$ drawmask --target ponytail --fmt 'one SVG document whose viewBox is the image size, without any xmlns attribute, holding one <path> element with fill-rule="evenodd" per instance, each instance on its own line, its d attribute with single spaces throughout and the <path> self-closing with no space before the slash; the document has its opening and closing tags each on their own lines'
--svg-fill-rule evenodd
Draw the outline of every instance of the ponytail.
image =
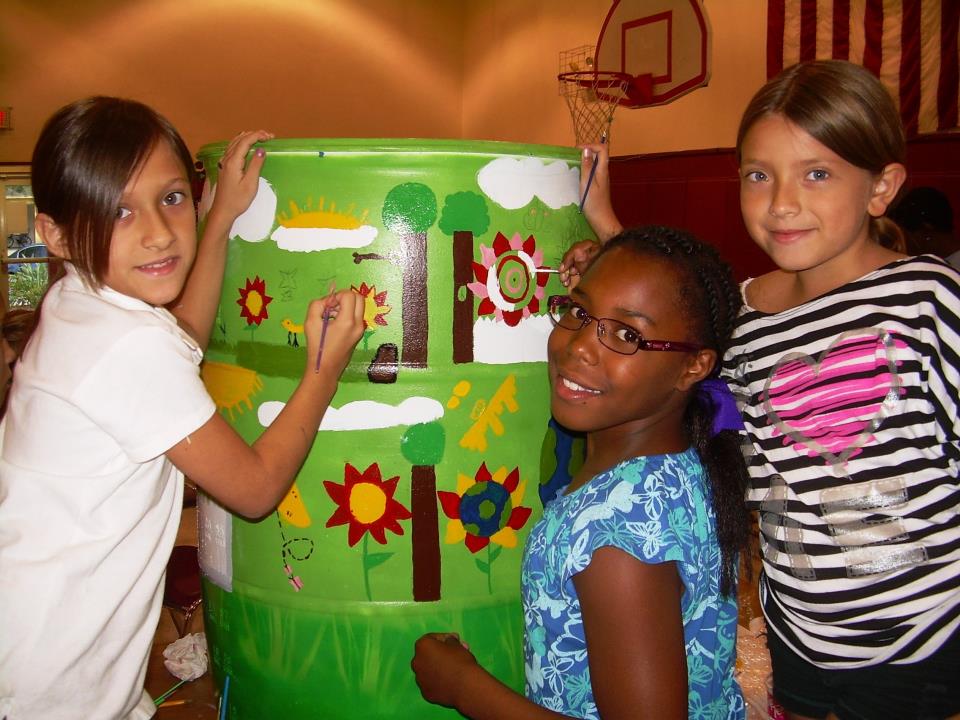
<svg viewBox="0 0 960 720">
<path fill-rule="evenodd" d="M 716 519 L 716 528 L 721 554 L 720 590 L 723 595 L 735 594 L 737 587 L 737 571 L 740 551 L 747 547 L 750 536 L 750 518 L 744 499 L 748 484 L 748 474 L 742 451 L 739 431 L 729 429 L 715 431 L 714 422 L 719 409 L 702 391 L 693 393 L 686 410 L 685 422 L 690 434 L 690 439 L 700 458 L 709 482 L 712 505 Z"/>
</svg>

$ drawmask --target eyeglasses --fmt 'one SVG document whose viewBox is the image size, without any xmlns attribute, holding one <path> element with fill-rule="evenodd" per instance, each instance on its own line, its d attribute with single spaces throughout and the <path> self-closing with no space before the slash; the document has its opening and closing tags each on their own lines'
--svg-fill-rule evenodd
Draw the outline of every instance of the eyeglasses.
<svg viewBox="0 0 960 720">
<path fill-rule="evenodd" d="M 667 351 L 694 352 L 700 350 L 702 346 L 685 342 L 645 339 L 638 330 L 617 320 L 609 318 L 598 318 L 591 315 L 581 306 L 565 295 L 555 295 L 548 298 L 549 317 L 555 326 L 572 331 L 579 331 L 592 321 L 596 321 L 598 339 L 603 346 L 619 354 L 628 355 L 635 354 L 638 350 L 651 351 Z"/>
</svg>

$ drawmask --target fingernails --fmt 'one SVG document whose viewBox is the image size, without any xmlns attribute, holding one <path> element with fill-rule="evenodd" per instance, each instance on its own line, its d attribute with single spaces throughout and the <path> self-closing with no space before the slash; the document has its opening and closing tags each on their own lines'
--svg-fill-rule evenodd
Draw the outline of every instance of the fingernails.
<svg viewBox="0 0 960 720">
<path fill-rule="evenodd" d="M 255 153 L 257 157 L 261 157 L 265 156 L 265 150 L 262 148 L 257 148 L 255 152 Z"/>
</svg>

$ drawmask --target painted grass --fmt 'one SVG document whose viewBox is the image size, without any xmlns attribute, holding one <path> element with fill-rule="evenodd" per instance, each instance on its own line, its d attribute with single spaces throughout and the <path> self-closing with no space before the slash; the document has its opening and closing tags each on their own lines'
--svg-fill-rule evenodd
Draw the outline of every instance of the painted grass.
<svg viewBox="0 0 960 720">
<path fill-rule="evenodd" d="M 422 701 L 409 666 L 415 640 L 426 631 L 459 631 L 482 665 L 510 686 L 522 692 L 522 619 L 519 600 L 468 607 L 458 602 L 407 603 L 315 602 L 294 612 L 289 608 L 269 605 L 236 590 L 230 594 L 205 581 L 205 622 L 217 686 L 230 674 L 228 718 L 235 720 L 282 718 L 286 720 L 361 718 L 368 720 L 422 720 L 459 718 L 458 713 Z"/>
</svg>

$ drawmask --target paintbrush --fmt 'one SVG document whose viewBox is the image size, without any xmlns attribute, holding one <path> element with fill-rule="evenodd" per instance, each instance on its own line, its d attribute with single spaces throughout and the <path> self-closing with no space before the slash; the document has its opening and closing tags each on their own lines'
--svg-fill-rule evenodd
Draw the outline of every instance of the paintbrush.
<svg viewBox="0 0 960 720">
<path fill-rule="evenodd" d="M 598 153 L 594 154 L 593 162 L 584 191 L 584 192 L 579 205 L 579 210 L 582 215 L 583 209 L 596 172 L 598 161 Z M 600 144 L 605 144 L 606 140 L 606 136 L 605 133 L 601 135 Z"/>
<path fill-rule="evenodd" d="M 335 291 L 335 281 L 331 281 L 327 300 L 325 304 L 322 319 L 323 321 L 317 358 L 315 368 L 315 373 L 319 373 L 320 367 L 328 324 L 330 320 L 329 298 Z"/>
</svg>

